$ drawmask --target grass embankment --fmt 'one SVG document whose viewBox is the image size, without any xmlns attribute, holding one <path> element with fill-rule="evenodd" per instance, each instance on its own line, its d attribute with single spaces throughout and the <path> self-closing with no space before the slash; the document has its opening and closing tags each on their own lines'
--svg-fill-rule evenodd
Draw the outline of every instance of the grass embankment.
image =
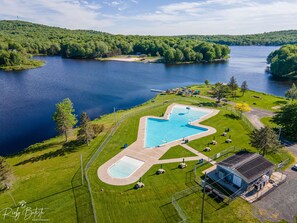
<svg viewBox="0 0 297 223">
<path fill-rule="evenodd" d="M 40 60 L 30 60 L 28 64 L 23 64 L 11 66 L 0 66 L 0 70 L 9 71 L 17 71 L 29 69 L 37 68 L 42 66 L 45 65 L 45 62 Z"/>
<path fill-rule="evenodd" d="M 278 110 L 280 106 L 282 106 L 288 103 L 288 101 L 286 98 L 272 95 L 260 92 L 249 90 L 243 95 L 242 94 L 239 89 L 236 91 L 236 95 L 235 97 L 231 97 L 231 95 L 227 96 L 226 99 L 233 102 L 238 103 L 245 102 L 249 104 L 252 107 L 263 109 L 267 110 L 274 111 Z M 211 90 L 211 85 L 205 86 L 207 85 L 201 84 L 197 86 L 192 86 L 189 88 L 196 90 L 200 90 L 200 95 L 205 96 L 209 96 L 209 97 L 213 96 L 209 93 Z"/>
<path fill-rule="evenodd" d="M 107 185 L 98 179 L 97 172 L 98 167 L 121 151 L 122 146 L 126 143 L 130 144 L 136 140 L 139 122 L 139 118 L 145 115 L 162 116 L 169 104 L 161 102 L 168 100 L 174 100 L 178 103 L 189 104 L 202 104 L 209 105 L 213 103 L 207 99 L 193 98 L 188 98 L 172 95 L 166 95 L 156 97 L 155 103 L 149 102 L 131 110 L 117 112 L 118 118 L 126 114 L 133 114 L 122 123 L 109 142 L 92 165 L 89 171 L 89 176 L 91 183 L 97 216 L 99 222 L 120 222 L 141 222 L 176 222 L 180 220 L 170 201 L 173 194 L 187 188 L 193 184 L 192 170 L 195 162 L 187 162 L 188 167 L 183 170 L 177 168 L 178 163 L 164 164 L 163 167 L 167 172 L 163 175 L 158 176 L 154 174 L 160 165 L 154 166 L 142 177 L 145 187 L 137 191 L 132 189 L 134 185 L 120 186 Z M 92 214 L 88 192 L 86 184 L 81 185 L 79 157 L 83 154 L 84 162 L 90 158 L 91 153 L 100 145 L 113 123 L 114 117 L 112 113 L 95 121 L 105 125 L 105 130 L 92 142 L 90 147 L 79 145 L 73 141 L 65 145 L 61 136 L 33 146 L 27 152 L 8 158 L 7 161 L 11 164 L 16 177 L 16 182 L 10 192 L 16 201 L 25 200 L 30 207 L 42 207 L 46 208 L 44 217 L 53 222 L 92 222 Z M 243 122 L 229 115 L 227 111 L 223 110 L 216 116 L 202 123 L 218 128 L 217 136 L 226 127 L 230 127 L 233 141 L 232 145 L 243 148 L 251 148 L 248 144 L 248 129 Z M 241 213 L 242 207 L 251 209 L 240 199 L 236 201 L 238 205 L 232 205 L 221 209 L 214 213 L 222 214 L 225 222 L 240 222 L 242 217 L 238 215 L 229 215 L 229 213 Z M 7 192 L 0 195 L 0 209 L 13 206 L 13 201 Z M 199 151 L 201 144 L 206 144 L 214 136 L 210 136 L 206 139 L 200 139 L 189 143 Z M 191 207 L 185 206 L 185 211 L 190 219 L 197 221 L 197 214 Z M 213 154 L 231 145 L 221 143 L 212 150 Z M 257 222 L 251 213 L 247 211 L 245 218 L 252 222 Z M 219 218 L 214 214 L 209 213 L 209 222 L 215 222 Z M 280 156 L 287 156 L 286 152 Z M 215 201 L 209 199 L 210 204 Z"/>
</svg>

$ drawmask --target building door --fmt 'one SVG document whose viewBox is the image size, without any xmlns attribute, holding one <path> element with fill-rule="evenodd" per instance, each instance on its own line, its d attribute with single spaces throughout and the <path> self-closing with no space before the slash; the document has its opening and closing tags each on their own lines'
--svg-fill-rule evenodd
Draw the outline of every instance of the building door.
<svg viewBox="0 0 297 223">
<path fill-rule="evenodd" d="M 233 184 L 239 187 L 241 187 L 241 183 L 242 179 L 239 177 L 235 175 L 233 175 Z"/>
</svg>

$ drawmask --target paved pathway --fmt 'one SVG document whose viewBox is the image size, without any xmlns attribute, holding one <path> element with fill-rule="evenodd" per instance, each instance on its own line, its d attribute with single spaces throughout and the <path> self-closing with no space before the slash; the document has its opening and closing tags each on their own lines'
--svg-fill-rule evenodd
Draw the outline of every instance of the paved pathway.
<svg viewBox="0 0 297 223">
<path fill-rule="evenodd" d="M 260 120 L 261 118 L 266 117 L 271 117 L 275 114 L 271 111 L 270 111 L 263 109 L 252 107 L 250 112 L 243 113 L 249 120 L 255 128 L 259 129 L 262 127 L 264 127 L 263 123 Z M 211 100 L 216 101 L 216 99 L 206 96 L 199 96 L 199 97 Z M 235 102 L 228 101 L 227 104 L 231 105 L 235 105 Z"/>
<path fill-rule="evenodd" d="M 265 126 L 263 124 L 260 120 L 261 118 L 266 117 L 271 117 L 275 114 L 271 111 L 265 110 L 257 108 L 251 108 L 253 109 L 249 112 L 244 113 L 244 114 L 249 120 L 253 125 L 255 128 L 260 129 L 260 128 Z"/>
<path fill-rule="evenodd" d="M 171 163 L 175 163 L 179 162 L 180 164 L 183 160 L 186 161 L 197 161 L 202 158 L 199 156 L 193 156 L 193 157 L 177 158 L 170 159 L 160 160 L 157 161 L 157 164 Z"/>
<path fill-rule="evenodd" d="M 201 160 L 201 158 L 208 161 L 212 164 L 215 165 L 216 163 L 216 161 L 214 161 L 207 156 L 199 152 L 188 145 L 186 144 L 181 144 L 181 146 L 182 146 L 186 149 L 200 157 Z"/>
</svg>

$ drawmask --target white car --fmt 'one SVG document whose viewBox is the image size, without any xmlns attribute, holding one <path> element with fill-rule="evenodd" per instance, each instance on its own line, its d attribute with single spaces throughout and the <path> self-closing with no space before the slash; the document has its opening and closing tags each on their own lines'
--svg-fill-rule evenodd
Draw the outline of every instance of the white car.
<svg viewBox="0 0 297 223">
<path fill-rule="evenodd" d="M 292 168 L 293 170 L 297 171 L 297 162 Z"/>
</svg>

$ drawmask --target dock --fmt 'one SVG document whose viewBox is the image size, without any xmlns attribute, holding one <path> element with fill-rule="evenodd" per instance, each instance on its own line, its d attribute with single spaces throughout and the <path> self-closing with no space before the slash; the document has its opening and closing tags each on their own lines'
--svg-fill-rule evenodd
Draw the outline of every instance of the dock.
<svg viewBox="0 0 297 223">
<path fill-rule="evenodd" d="M 167 93 L 166 92 L 165 90 L 154 89 L 150 89 L 151 92 L 163 93 Z"/>
</svg>

